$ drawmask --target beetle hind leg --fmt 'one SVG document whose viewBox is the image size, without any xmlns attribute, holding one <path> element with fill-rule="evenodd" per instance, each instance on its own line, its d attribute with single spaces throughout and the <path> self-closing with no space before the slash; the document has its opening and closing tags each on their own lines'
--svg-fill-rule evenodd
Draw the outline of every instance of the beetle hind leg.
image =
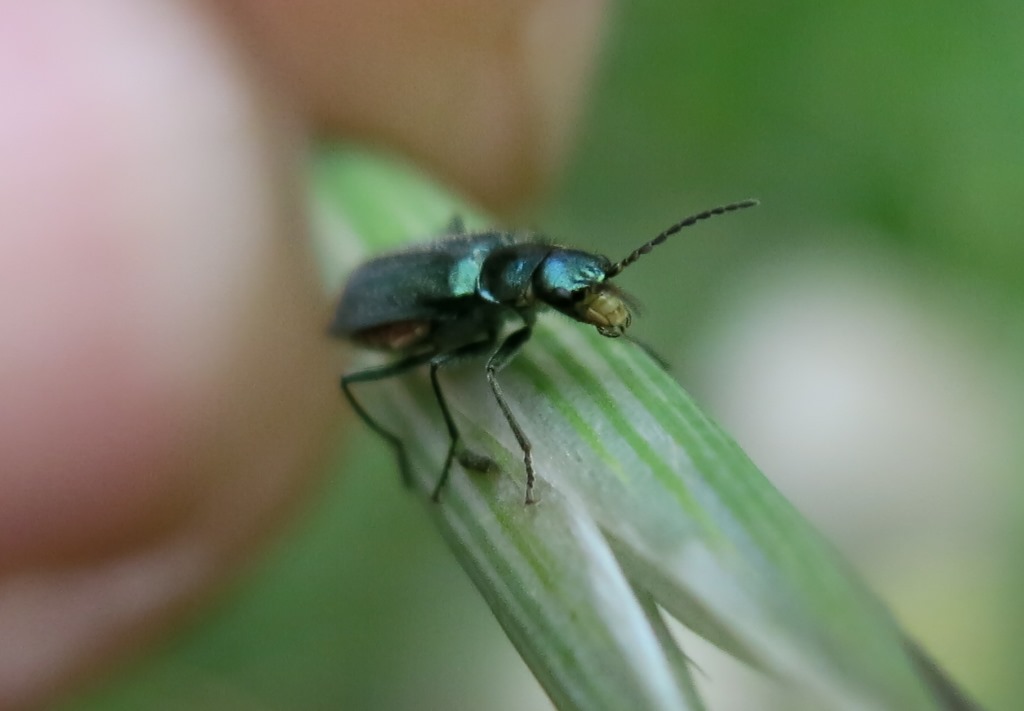
<svg viewBox="0 0 1024 711">
<path fill-rule="evenodd" d="M 376 420 L 369 413 L 356 398 L 351 388 L 352 384 L 380 381 L 399 376 L 408 371 L 429 362 L 434 356 L 433 352 L 410 357 L 397 362 L 344 375 L 341 379 L 341 388 L 350 405 L 363 422 L 380 437 L 386 441 L 395 453 L 403 485 L 412 488 L 413 480 L 406 448 L 400 437 L 387 429 Z"/>
</svg>

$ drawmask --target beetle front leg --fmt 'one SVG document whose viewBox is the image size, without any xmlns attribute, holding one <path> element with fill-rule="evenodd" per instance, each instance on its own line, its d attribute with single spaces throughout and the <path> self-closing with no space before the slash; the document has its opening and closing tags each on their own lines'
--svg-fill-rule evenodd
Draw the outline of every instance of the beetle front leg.
<svg viewBox="0 0 1024 711">
<path fill-rule="evenodd" d="M 470 344 L 450 352 L 435 356 L 430 362 L 430 377 L 433 390 L 450 436 L 450 442 L 441 474 L 433 490 L 431 497 L 435 503 L 439 501 L 440 494 L 449 477 L 451 465 L 458 451 L 461 440 L 461 435 L 452 416 L 437 375 L 441 367 L 452 363 L 477 357 L 493 348 L 494 336 L 488 340 Z M 485 473 L 496 470 L 498 466 L 489 458 L 464 449 L 459 455 L 459 461 L 466 467 Z"/>
<path fill-rule="evenodd" d="M 504 397 L 496 376 L 515 356 L 532 335 L 532 324 L 528 323 L 524 327 L 510 334 L 488 360 L 486 367 L 487 380 L 502 412 L 511 429 L 523 453 L 526 472 L 526 484 L 525 503 L 528 505 L 537 502 L 533 497 L 533 488 L 535 481 L 532 454 L 532 445 L 516 419 Z"/>
</svg>

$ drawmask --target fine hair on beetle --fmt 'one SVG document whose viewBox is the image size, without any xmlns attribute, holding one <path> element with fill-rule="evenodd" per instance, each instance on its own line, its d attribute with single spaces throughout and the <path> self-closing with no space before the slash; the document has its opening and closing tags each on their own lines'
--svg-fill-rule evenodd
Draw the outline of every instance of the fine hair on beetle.
<svg viewBox="0 0 1024 711">
<path fill-rule="evenodd" d="M 612 338 L 623 336 L 633 320 L 630 299 L 610 281 L 677 232 L 706 219 L 757 205 L 753 198 L 720 206 L 683 218 L 615 263 L 604 256 L 549 243 L 534 235 L 494 230 L 467 233 L 460 219 L 453 220 L 445 237 L 372 258 L 350 274 L 330 327 L 331 335 L 398 356 L 396 361 L 343 375 L 340 388 L 357 415 L 393 448 L 404 484 L 414 483 L 404 442 L 369 413 L 352 392 L 352 385 L 394 378 L 420 366 L 428 365 L 431 386 L 449 436 L 449 446 L 431 497 L 438 502 L 454 461 L 473 471 L 497 471 L 494 461 L 465 447 L 437 375 L 443 366 L 476 358 L 486 358 L 484 370 L 489 387 L 522 452 L 526 476 L 525 504 L 534 504 L 535 474 L 530 440 L 506 400 L 496 376 L 530 339 L 539 310 L 551 308 L 578 322 L 594 326 L 601 335 Z M 519 324 L 509 332 L 509 323 Z"/>
</svg>

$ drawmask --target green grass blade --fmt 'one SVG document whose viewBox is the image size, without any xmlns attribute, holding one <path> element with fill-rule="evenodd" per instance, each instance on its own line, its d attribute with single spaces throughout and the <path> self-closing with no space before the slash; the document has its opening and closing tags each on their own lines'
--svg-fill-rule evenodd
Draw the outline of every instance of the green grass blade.
<svg viewBox="0 0 1024 711">
<path fill-rule="evenodd" d="M 427 501 L 448 445 L 446 431 L 423 376 L 366 386 L 373 412 L 410 443 L 419 492 L 453 551 L 477 585 L 516 646 L 559 708 L 701 708 L 682 653 L 672 645 L 651 600 L 724 650 L 791 684 L 825 708 L 939 708 L 892 618 L 835 553 L 774 488 L 724 431 L 704 414 L 674 380 L 631 343 L 602 338 L 590 329 L 556 316 L 544 316 L 524 353 L 500 375 L 504 391 L 534 446 L 540 504 L 525 507 L 522 455 L 485 384 L 482 363 L 468 363 L 444 371 L 444 387 L 454 414 L 470 446 L 500 462 L 502 472 L 494 477 L 470 473 L 456 466 L 439 505 Z M 390 169 L 361 157 L 341 157 L 320 165 L 320 187 L 341 192 L 326 199 L 340 205 L 368 247 L 380 235 L 434 235 L 458 208 L 434 189 L 402 177 L 389 182 Z"/>
</svg>

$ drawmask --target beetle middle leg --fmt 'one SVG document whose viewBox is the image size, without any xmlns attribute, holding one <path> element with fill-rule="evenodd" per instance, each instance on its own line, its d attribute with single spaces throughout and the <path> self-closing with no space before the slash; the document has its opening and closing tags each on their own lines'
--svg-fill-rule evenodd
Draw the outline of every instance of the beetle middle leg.
<svg viewBox="0 0 1024 711">
<path fill-rule="evenodd" d="M 647 343 L 645 341 L 635 338 L 628 334 L 623 334 L 625 339 L 639 348 L 658 365 L 661 369 L 667 373 L 671 372 L 671 366 L 665 358 L 664 358 Z"/>
</svg>

